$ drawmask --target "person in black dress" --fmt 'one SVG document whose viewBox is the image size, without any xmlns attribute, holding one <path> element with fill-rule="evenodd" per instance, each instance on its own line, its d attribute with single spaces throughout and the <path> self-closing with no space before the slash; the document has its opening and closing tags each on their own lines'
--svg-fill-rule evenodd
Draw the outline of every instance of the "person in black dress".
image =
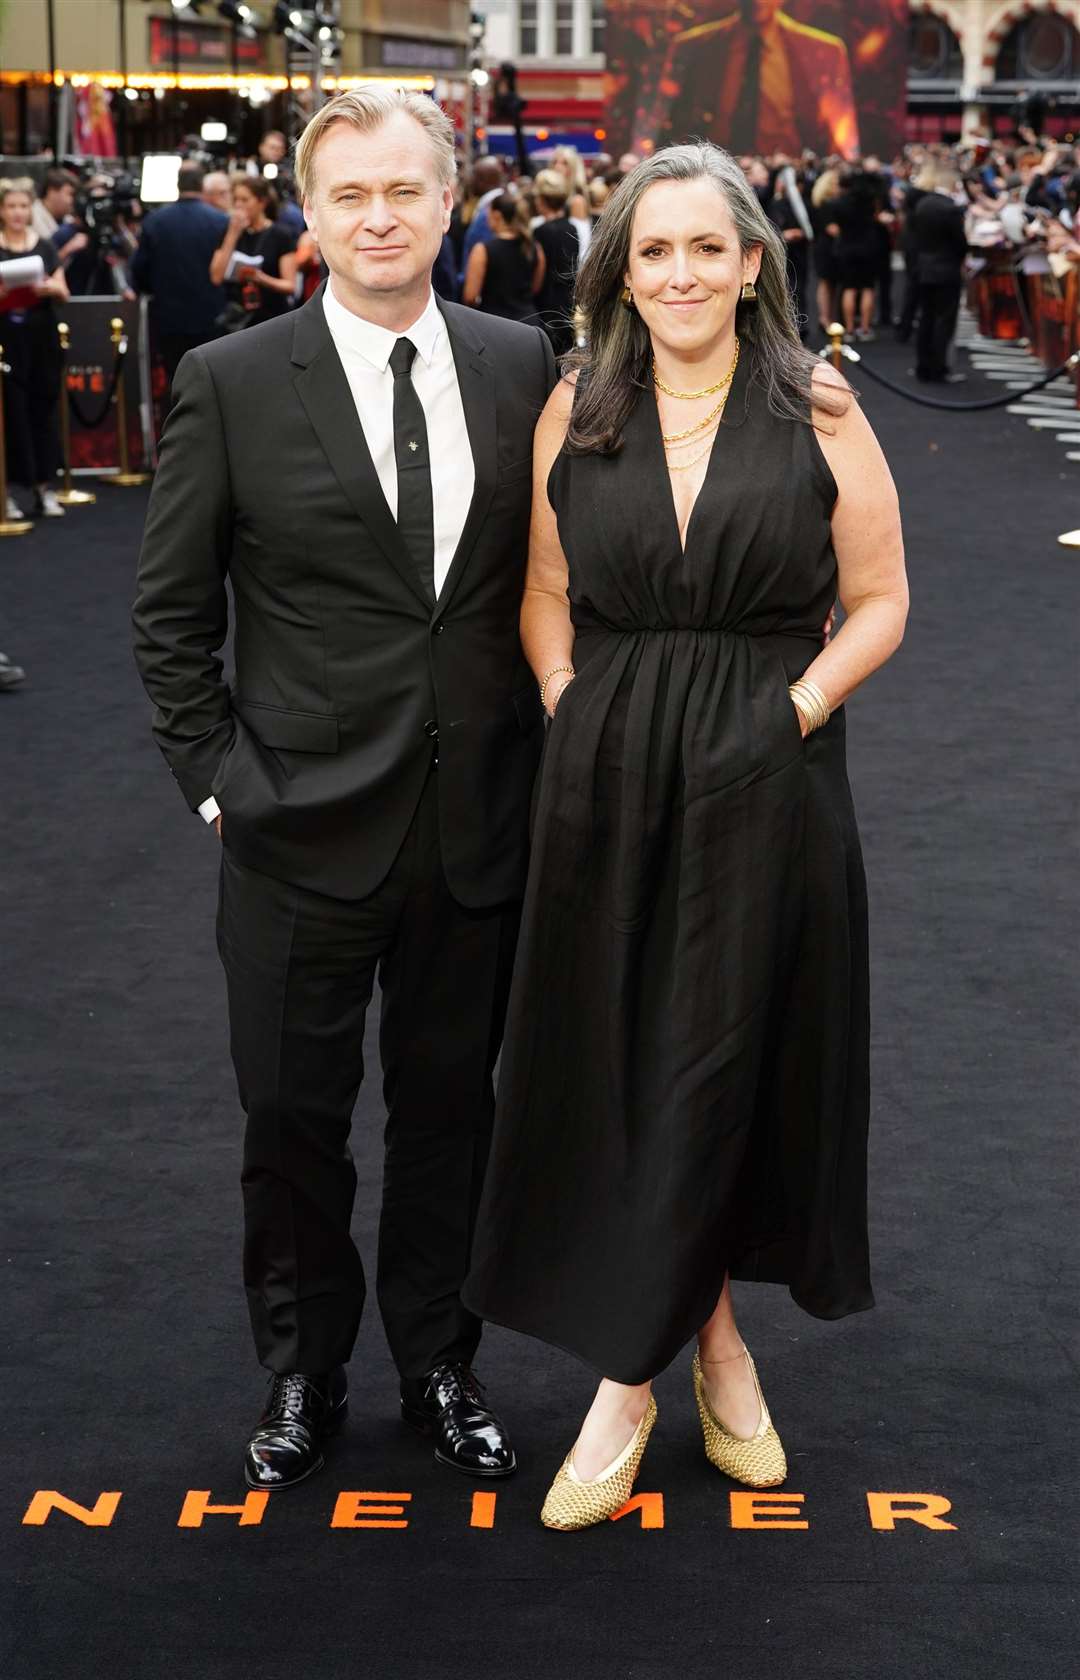
<svg viewBox="0 0 1080 1680">
<path fill-rule="evenodd" d="M 34 488 L 33 513 L 46 517 L 63 517 L 64 510 L 56 495 L 54 482 L 61 460 L 59 421 L 62 367 L 54 304 L 69 297 L 68 286 L 56 251 L 49 239 L 39 237 L 32 227 L 33 186 L 27 179 L 0 181 L 0 263 L 35 257 L 41 258 L 45 276 L 33 285 L 5 286 L 0 276 L 0 343 L 8 370 L 3 383 L 7 483 Z M 7 506 L 0 509 L 0 517 L 18 521 L 23 511 L 9 492 Z"/>
<path fill-rule="evenodd" d="M 819 175 L 811 191 L 811 220 L 814 230 L 813 263 L 816 280 L 816 302 L 819 327 L 823 335 L 827 336 L 829 326 L 836 318 L 839 306 L 837 294 L 836 241 L 834 236 L 833 203 L 840 193 L 840 171 L 835 168 L 829 168 Z"/>
<path fill-rule="evenodd" d="M 536 242 L 544 258 L 544 277 L 536 300 L 541 322 L 550 339 L 556 356 L 562 356 L 572 348 L 574 338 L 572 318 L 574 282 L 579 259 L 580 246 L 577 230 L 567 214 L 568 195 L 563 177 L 555 170 L 545 170 L 536 178 L 535 205 L 542 219 L 534 229 Z"/>
<path fill-rule="evenodd" d="M 908 595 L 896 494 L 881 451 L 844 379 L 800 347 L 787 291 L 783 244 L 730 155 L 708 144 L 661 150 L 615 189 L 577 280 L 586 343 L 545 407 L 534 442 L 533 525 L 521 633 L 550 716 L 499 1088 L 495 1135 L 464 1297 L 478 1314 L 576 1353 L 605 1379 L 541 1513 L 546 1525 L 569 1529 L 607 1518 L 627 1498 L 655 1413 L 650 1382 L 696 1334 L 695 1391 L 709 1461 L 755 1487 L 780 1482 L 787 1463 L 732 1312 L 731 1277 L 783 1283 L 806 1312 L 832 1319 L 872 1306 L 866 1207 L 869 1023 L 866 888 L 846 766 L 844 701 L 900 644 Z M 823 649 L 822 628 L 838 590 L 846 621 Z"/>
<path fill-rule="evenodd" d="M 831 205 L 838 289 L 840 294 L 842 319 L 847 331 L 859 341 L 871 341 L 874 336 L 872 327 L 880 258 L 878 217 L 882 207 L 880 179 L 860 169 L 849 174 L 838 197 Z"/>
<path fill-rule="evenodd" d="M 297 238 L 290 228 L 275 220 L 278 200 L 266 178 L 237 173 L 232 182 L 233 209 L 225 236 L 211 260 L 209 273 L 213 285 L 225 284 L 227 303 L 223 324 L 228 331 L 257 325 L 287 312 L 295 291 Z M 262 259 L 256 265 L 246 266 L 239 261 L 230 263 L 235 253 Z"/>
<path fill-rule="evenodd" d="M 487 314 L 522 322 L 537 323 L 537 295 L 543 283 L 545 270 L 543 253 L 538 249 L 530 227 L 525 202 L 509 193 L 503 193 L 487 206 L 492 236 L 473 246 L 467 262 L 461 302 L 478 308 Z"/>
</svg>

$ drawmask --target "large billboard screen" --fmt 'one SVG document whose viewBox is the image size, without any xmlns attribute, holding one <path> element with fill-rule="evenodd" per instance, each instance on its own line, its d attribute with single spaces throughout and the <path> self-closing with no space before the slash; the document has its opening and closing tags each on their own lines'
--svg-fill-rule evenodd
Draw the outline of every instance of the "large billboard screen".
<svg viewBox="0 0 1080 1680">
<path fill-rule="evenodd" d="M 904 126 L 908 0 L 686 0 L 607 0 L 607 122 L 609 150 L 647 150 L 701 136 L 740 154 L 798 156 L 805 148 L 823 156 L 891 155 L 901 145 Z"/>
</svg>

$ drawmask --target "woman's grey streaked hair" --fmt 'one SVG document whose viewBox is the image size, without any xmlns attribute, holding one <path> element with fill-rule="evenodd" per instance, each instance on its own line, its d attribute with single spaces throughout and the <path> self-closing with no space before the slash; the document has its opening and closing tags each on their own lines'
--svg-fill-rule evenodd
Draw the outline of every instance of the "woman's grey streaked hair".
<svg viewBox="0 0 1080 1680">
<path fill-rule="evenodd" d="M 727 151 L 705 141 L 663 148 L 624 177 L 608 199 L 579 272 L 575 292 L 575 313 L 583 343 L 564 360 L 565 371 L 579 370 L 579 381 L 565 447 L 570 453 L 613 452 L 620 447 L 623 428 L 643 388 L 651 383 L 652 352 L 649 332 L 637 312 L 622 305 L 621 296 L 629 260 L 633 219 L 643 196 L 656 182 L 710 180 L 722 192 L 733 219 L 742 251 L 762 247 L 756 305 L 738 305 L 736 329 L 754 350 L 752 378 L 764 390 L 770 410 L 776 415 L 813 424 L 813 407 L 833 415 L 844 412 L 851 397 L 840 389 L 810 392 L 816 357 L 801 344 L 793 300 L 788 288 L 785 246 L 735 159 Z"/>
</svg>

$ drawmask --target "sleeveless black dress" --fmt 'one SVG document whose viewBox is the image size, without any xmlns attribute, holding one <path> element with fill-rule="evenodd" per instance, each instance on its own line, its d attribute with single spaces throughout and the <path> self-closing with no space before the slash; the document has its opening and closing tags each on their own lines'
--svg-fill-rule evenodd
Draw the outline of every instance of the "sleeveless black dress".
<svg viewBox="0 0 1080 1680">
<path fill-rule="evenodd" d="M 608 1378 L 635 1384 L 656 1376 L 711 1314 L 725 1275 L 784 1283 L 806 1311 L 827 1319 L 872 1306 L 866 1214 L 869 1020 L 866 887 L 846 767 L 844 708 L 804 742 L 787 689 L 817 655 L 838 579 L 829 523 L 837 489 L 811 426 L 769 414 L 746 341 L 682 550 L 653 392 L 642 392 L 617 455 L 558 456 L 547 484 L 568 566 L 577 678 L 564 692 L 547 736 L 536 805 L 532 857 L 502 1061 L 495 1134 L 464 1299 L 476 1314 L 573 1351 Z"/>
</svg>

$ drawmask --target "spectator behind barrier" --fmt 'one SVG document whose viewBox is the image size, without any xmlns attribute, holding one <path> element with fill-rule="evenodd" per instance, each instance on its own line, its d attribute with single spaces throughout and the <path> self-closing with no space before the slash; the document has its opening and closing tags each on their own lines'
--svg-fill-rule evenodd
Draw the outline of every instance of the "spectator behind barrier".
<svg viewBox="0 0 1080 1680">
<path fill-rule="evenodd" d="M 177 200 L 152 212 L 146 219 L 132 265 L 132 281 L 139 292 L 151 294 L 150 323 L 154 344 L 164 363 L 170 391 L 177 366 L 185 353 L 218 335 L 217 321 L 226 305 L 224 288 L 210 279 L 209 265 L 229 226 L 228 217 L 204 201 L 205 177 L 200 165 L 188 162 L 180 166 Z"/>
<path fill-rule="evenodd" d="M 38 257 L 45 272 L 37 282 L 7 285 L 0 281 L 0 333 L 7 370 L 3 381 L 3 406 L 7 483 L 34 489 L 34 515 L 62 518 L 64 511 L 55 494 L 54 482 L 60 463 L 58 412 L 61 384 L 61 360 L 54 303 L 69 298 L 67 283 L 54 248 L 49 240 L 39 237 L 32 225 L 33 184 L 29 179 L 0 180 L 0 263 Z M 25 517 L 9 488 L 5 516 L 12 521 Z"/>
</svg>

